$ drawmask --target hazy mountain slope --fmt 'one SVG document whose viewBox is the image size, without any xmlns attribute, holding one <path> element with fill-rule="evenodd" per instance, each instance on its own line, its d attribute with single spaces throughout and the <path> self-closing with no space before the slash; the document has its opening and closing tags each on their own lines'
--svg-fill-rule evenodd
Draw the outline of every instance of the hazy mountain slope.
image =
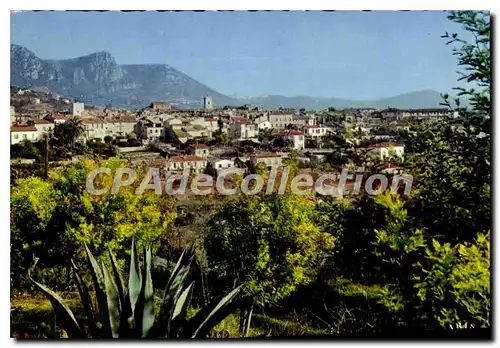
<svg viewBox="0 0 500 348">
<path fill-rule="evenodd" d="M 390 107 L 397 108 L 432 108 L 443 107 L 438 104 L 442 101 L 439 92 L 427 90 L 425 91 L 418 91 L 399 95 L 393 97 L 376 100 L 354 100 L 338 98 L 316 98 L 303 96 L 295 97 L 271 96 L 241 99 L 242 104 L 246 103 L 258 106 L 275 108 L 280 107 L 294 108 L 305 107 L 309 109 L 321 110 L 330 107 L 334 107 L 338 109 L 344 108 L 367 107 L 382 109 Z"/>
<path fill-rule="evenodd" d="M 24 47 L 11 44 L 11 84 L 24 88 L 45 87 L 51 90 L 90 104 L 99 105 L 111 104 L 115 106 L 136 107 L 147 106 L 153 99 L 177 103 L 182 107 L 200 107 L 203 96 L 208 95 L 212 97 L 216 106 L 221 107 L 225 105 L 239 106 L 245 104 L 267 108 L 305 108 L 311 110 L 321 110 L 329 107 L 342 108 L 357 107 L 394 108 L 427 108 L 438 107 L 441 100 L 438 92 L 429 90 L 413 92 L 379 100 L 354 100 L 338 98 L 317 98 L 306 96 L 287 97 L 276 95 L 262 97 L 234 98 L 223 95 L 183 73 L 168 65 L 160 64 L 128 65 L 119 65 L 109 52 L 98 52 L 78 58 L 62 60 L 45 60 L 38 57 L 32 52 Z"/>
<path fill-rule="evenodd" d="M 11 44 L 11 84 L 25 88 L 40 87 L 47 87 L 52 90 L 86 102 L 98 105 L 109 104 L 127 106 L 143 106 L 148 104 L 153 100 L 163 100 L 180 103 L 185 106 L 200 106 L 203 95 L 210 95 L 218 105 L 233 101 L 228 98 L 193 79 L 181 72 L 167 65 L 154 64 L 144 65 L 118 65 L 109 52 L 99 52 L 73 59 L 63 60 L 44 60 L 39 58 L 32 52 L 21 46 Z"/>
</svg>

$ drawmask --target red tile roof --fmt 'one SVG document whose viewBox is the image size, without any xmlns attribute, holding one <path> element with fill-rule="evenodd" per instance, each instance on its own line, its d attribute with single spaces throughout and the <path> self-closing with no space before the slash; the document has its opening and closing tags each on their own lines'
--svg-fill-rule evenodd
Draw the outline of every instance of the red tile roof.
<svg viewBox="0 0 500 348">
<path fill-rule="evenodd" d="M 37 132 L 37 131 L 36 127 L 32 126 L 23 125 L 19 125 L 17 126 L 12 126 L 11 128 L 11 132 L 31 132 L 29 131 Z"/>
<path fill-rule="evenodd" d="M 252 122 L 248 119 L 244 117 L 234 117 L 231 119 L 233 123 L 240 124 L 251 124 Z"/>
<path fill-rule="evenodd" d="M 208 145 L 204 144 L 192 144 L 188 147 L 191 147 L 197 149 L 208 149 L 209 147 Z"/>
<path fill-rule="evenodd" d="M 208 122 L 217 122 L 217 119 L 215 118 L 209 118 L 205 120 Z"/>
<path fill-rule="evenodd" d="M 284 131 L 283 136 L 300 136 L 304 134 L 300 131 L 296 130 L 290 130 L 285 132 Z"/>
</svg>

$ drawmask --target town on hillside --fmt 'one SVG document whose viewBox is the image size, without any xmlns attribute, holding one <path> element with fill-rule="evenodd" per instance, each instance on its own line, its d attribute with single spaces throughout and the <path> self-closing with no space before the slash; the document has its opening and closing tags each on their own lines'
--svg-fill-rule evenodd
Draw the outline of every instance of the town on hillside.
<svg viewBox="0 0 500 348">
<path fill-rule="evenodd" d="M 136 110 L 119 108 L 90 106 L 61 96 L 20 89 L 16 89 L 12 94 L 10 143 L 17 149 L 27 142 L 34 143 L 57 139 L 59 134 L 72 131 L 64 128 L 66 122 L 75 123 L 78 129 L 74 141 L 87 145 L 101 155 L 107 153 L 128 159 L 133 164 L 159 167 L 165 175 L 191 168 L 197 172 L 218 171 L 232 167 L 240 168 L 248 172 L 260 163 L 267 169 L 283 166 L 284 161 L 292 152 L 304 170 L 324 165 L 332 170 L 340 172 L 342 168 L 367 167 L 377 168 L 386 173 L 399 173 L 403 172 L 402 161 L 405 151 L 405 137 L 411 127 L 438 122 L 452 122 L 457 113 L 446 108 L 398 109 L 389 107 L 382 110 L 370 108 L 333 109 L 311 111 L 303 109 L 263 109 L 246 105 L 236 107 L 226 106 L 215 109 L 209 96 L 203 97 L 203 109 L 181 109 L 164 101 L 152 101 L 148 107 Z M 55 165 L 58 160 L 64 162 L 85 154 L 74 149 L 65 153 L 58 152 L 50 162 Z M 15 150 L 12 156 L 12 163 L 35 162 L 29 152 Z"/>
</svg>

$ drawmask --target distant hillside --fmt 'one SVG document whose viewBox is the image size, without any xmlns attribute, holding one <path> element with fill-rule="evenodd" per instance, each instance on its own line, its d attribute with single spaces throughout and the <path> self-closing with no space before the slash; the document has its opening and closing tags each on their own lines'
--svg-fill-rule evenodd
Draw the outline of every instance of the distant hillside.
<svg viewBox="0 0 500 348">
<path fill-rule="evenodd" d="M 93 105 L 109 105 L 127 107 L 143 107 L 155 100 L 165 101 L 178 104 L 182 107 L 200 107 L 203 96 L 208 95 L 213 98 L 215 106 L 220 107 L 227 105 L 239 106 L 245 104 L 266 108 L 302 108 L 318 110 L 330 107 L 341 108 L 356 107 L 395 108 L 425 108 L 438 107 L 441 100 L 439 93 L 435 91 L 419 91 L 377 100 L 353 100 L 338 98 L 316 98 L 307 96 L 287 97 L 276 95 L 262 97 L 234 98 L 222 94 L 168 65 L 160 64 L 130 65 L 119 65 L 109 52 L 99 52 L 78 58 L 62 60 L 43 60 L 25 47 L 11 44 L 11 84 L 24 88 L 44 88 Z"/>
<path fill-rule="evenodd" d="M 320 110 L 330 107 L 334 107 L 340 109 L 344 108 L 367 107 L 382 109 L 390 107 L 397 108 L 434 108 L 441 107 L 440 103 L 442 99 L 439 92 L 430 90 L 419 91 L 398 95 L 393 97 L 375 100 L 356 100 L 337 98 L 317 98 L 304 96 L 294 97 L 271 96 L 241 99 L 241 104 L 247 103 L 256 106 L 274 108 L 282 107 L 289 108 L 297 108 L 304 107 L 308 109 Z"/>
<path fill-rule="evenodd" d="M 154 100 L 162 100 L 178 103 L 182 106 L 201 106 L 201 102 L 204 95 L 210 95 L 218 105 L 229 104 L 232 100 L 202 84 L 179 71 L 167 65 L 118 65 L 109 52 L 99 52 L 78 58 L 63 60 L 43 60 L 27 49 L 18 45 L 11 45 L 11 84 L 24 88 L 43 87 L 88 103 L 99 105 L 111 104 L 118 106 L 138 107 L 147 105 Z"/>
</svg>

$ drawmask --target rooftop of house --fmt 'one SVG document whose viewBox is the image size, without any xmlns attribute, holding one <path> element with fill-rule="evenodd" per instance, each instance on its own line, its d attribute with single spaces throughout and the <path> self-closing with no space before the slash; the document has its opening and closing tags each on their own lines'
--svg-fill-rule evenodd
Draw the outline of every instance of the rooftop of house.
<svg viewBox="0 0 500 348">
<path fill-rule="evenodd" d="M 296 130 L 287 130 L 289 131 L 285 131 L 281 134 L 284 136 L 300 136 L 304 135 L 303 132 Z"/>
<path fill-rule="evenodd" d="M 12 126 L 11 128 L 11 132 L 37 132 L 37 131 L 36 127 L 32 126 L 24 125 L 18 125 L 16 126 Z"/>
<path fill-rule="evenodd" d="M 209 146 L 205 144 L 192 144 L 188 146 L 191 147 L 195 149 L 209 149 Z"/>
<path fill-rule="evenodd" d="M 57 114 L 55 114 L 52 116 L 54 120 L 65 120 L 69 119 L 69 116 L 67 115 Z"/>
<path fill-rule="evenodd" d="M 175 156 L 171 157 L 168 161 L 169 163 L 186 162 L 192 162 L 205 161 L 207 160 L 203 158 L 198 156 L 186 155 L 182 155 L 184 156 Z"/>
<path fill-rule="evenodd" d="M 53 122 L 43 119 L 38 119 L 33 121 L 35 125 L 36 124 L 53 124 Z"/>
<path fill-rule="evenodd" d="M 117 119 L 111 120 L 111 122 L 116 123 L 136 123 L 137 121 L 135 117 L 133 116 L 123 116 Z"/>
<path fill-rule="evenodd" d="M 106 123 L 105 121 L 97 118 L 85 118 L 87 119 L 82 119 L 82 123 L 85 124 L 101 124 Z"/>
<path fill-rule="evenodd" d="M 216 157 L 209 159 L 210 164 L 211 163 L 215 163 L 223 161 L 228 161 L 234 163 L 235 159 L 234 157 Z"/>
<path fill-rule="evenodd" d="M 308 129 L 321 128 L 329 128 L 328 126 L 324 125 L 305 125 L 302 127 Z"/>
<path fill-rule="evenodd" d="M 155 167 L 160 168 L 165 166 L 167 162 L 167 159 L 163 157 L 157 157 L 152 161 L 151 161 L 150 165 L 151 167 Z"/>
</svg>

